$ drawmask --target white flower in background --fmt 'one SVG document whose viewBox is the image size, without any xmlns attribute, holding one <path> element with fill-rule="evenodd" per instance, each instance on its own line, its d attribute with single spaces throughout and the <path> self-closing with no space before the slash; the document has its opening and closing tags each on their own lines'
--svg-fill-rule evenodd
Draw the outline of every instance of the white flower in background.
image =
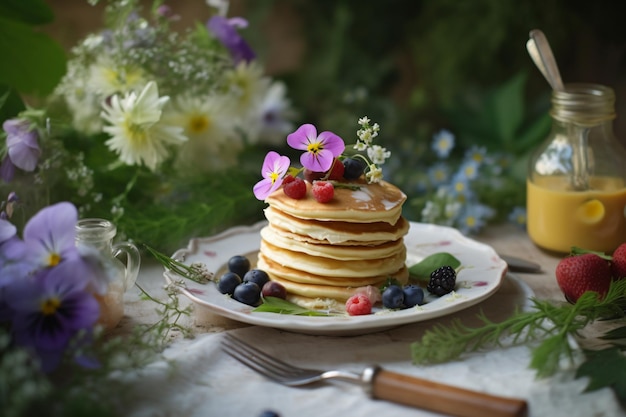
<svg viewBox="0 0 626 417">
<path fill-rule="evenodd" d="M 370 183 L 378 183 L 383 179 L 383 175 L 382 168 L 378 167 L 374 165 L 370 165 L 369 169 L 366 173 L 366 178 L 369 184 Z"/>
<path fill-rule="evenodd" d="M 188 168 L 195 170 L 213 170 L 236 164 L 236 156 L 242 145 L 240 136 L 236 135 L 233 123 L 237 116 L 231 113 L 231 107 L 225 105 L 226 98 L 219 96 L 210 96 L 208 97 L 182 97 L 174 101 L 168 114 L 163 117 L 170 124 L 183 127 L 184 133 L 188 140 L 179 150 L 177 161 L 179 168 L 183 169 Z"/>
<path fill-rule="evenodd" d="M 391 152 L 382 147 L 378 145 L 373 145 L 367 149 L 367 154 L 370 160 L 375 164 L 384 164 L 387 158 L 391 157 Z"/>
<path fill-rule="evenodd" d="M 287 89 L 283 82 L 275 82 L 271 84 L 259 106 L 247 123 L 243 123 L 249 143 L 255 143 L 260 142 L 278 145 L 282 143 L 286 135 L 294 131 L 294 126 L 291 121 L 295 117 L 291 104 L 287 98 Z"/>
<path fill-rule="evenodd" d="M 110 104 L 105 104 L 102 116 L 110 125 L 104 127 L 103 130 L 112 136 L 105 142 L 109 149 L 119 154 L 120 161 L 130 165 L 145 164 L 150 170 L 155 170 L 158 164 L 170 155 L 166 145 L 175 144 L 180 144 L 188 140 L 183 134 L 183 127 L 171 125 L 162 120 L 162 109 L 169 100 L 167 96 L 159 97 L 156 83 L 150 81 L 138 96 L 135 92 L 129 92 L 122 98 L 115 94 L 111 99 Z"/>
<path fill-rule="evenodd" d="M 230 1 L 228 0 L 206 0 L 206 2 L 208 6 L 213 7 L 217 9 L 219 15 L 224 16 L 228 14 L 229 5 Z"/>
<path fill-rule="evenodd" d="M 55 95 L 59 96 L 64 98 L 72 118 L 72 126 L 78 131 L 89 135 L 101 133 L 103 124 L 101 117 L 100 118 L 102 98 L 95 94 L 90 90 L 90 86 L 85 69 L 73 60 L 68 63 L 67 74 L 55 90 Z"/>
<path fill-rule="evenodd" d="M 89 88 L 96 93 L 100 94 L 105 98 L 113 94 L 131 91 L 138 91 L 147 83 L 142 69 L 130 66 L 120 67 L 107 58 L 100 58 L 89 70 Z"/>
<path fill-rule="evenodd" d="M 270 86 L 270 79 L 264 76 L 263 70 L 259 65 L 254 62 L 248 63 L 242 61 L 232 70 L 227 72 L 225 79 L 229 89 L 227 94 L 232 97 L 234 106 L 236 112 L 242 115 L 247 115 L 253 114 L 265 97 Z M 243 121 L 249 118 L 244 116 Z"/>
</svg>

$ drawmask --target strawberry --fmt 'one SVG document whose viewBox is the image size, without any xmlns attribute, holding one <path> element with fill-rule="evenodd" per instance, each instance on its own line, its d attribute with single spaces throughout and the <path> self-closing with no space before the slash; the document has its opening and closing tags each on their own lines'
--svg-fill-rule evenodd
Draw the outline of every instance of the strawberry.
<svg viewBox="0 0 626 417">
<path fill-rule="evenodd" d="M 556 276 L 557 282 L 565 297 L 571 303 L 575 303 L 581 295 L 587 291 L 595 291 L 603 298 L 609 288 L 611 281 L 611 270 L 608 262 L 596 254 L 588 253 L 580 255 L 572 256 L 562 259 L 558 264 L 556 268 Z"/>
<path fill-rule="evenodd" d="M 334 198 L 334 187 L 332 183 L 324 181 L 314 181 L 312 188 L 312 192 L 314 197 L 318 202 L 323 203 L 327 203 Z"/>
<path fill-rule="evenodd" d="M 626 243 L 619 246 L 614 252 L 612 256 L 611 268 L 612 276 L 614 280 L 618 280 L 626 277 Z"/>
<path fill-rule="evenodd" d="M 372 304 L 369 298 L 365 294 L 361 293 L 358 293 L 353 295 L 347 300 L 346 305 L 346 310 L 348 314 L 352 316 L 359 315 L 366 315 L 371 314 L 372 310 Z"/>
<path fill-rule="evenodd" d="M 328 177 L 329 180 L 340 180 L 343 178 L 344 174 L 345 168 L 342 162 L 335 158 L 329 174 Z"/>
</svg>

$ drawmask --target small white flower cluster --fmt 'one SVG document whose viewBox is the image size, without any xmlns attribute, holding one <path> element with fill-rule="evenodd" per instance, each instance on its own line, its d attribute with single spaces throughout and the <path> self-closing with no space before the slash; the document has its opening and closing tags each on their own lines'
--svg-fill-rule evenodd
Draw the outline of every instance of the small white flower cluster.
<svg viewBox="0 0 626 417">
<path fill-rule="evenodd" d="M 387 159 L 391 156 L 391 152 L 379 145 L 374 145 L 373 140 L 379 135 L 380 127 L 378 123 L 370 124 L 370 119 L 366 116 L 359 119 L 357 123 L 361 126 L 357 133 L 358 138 L 354 148 L 358 151 L 365 151 L 370 161 L 367 161 L 366 178 L 369 183 L 375 183 L 380 182 L 383 178 L 382 168 L 378 165 L 384 164 Z"/>
</svg>

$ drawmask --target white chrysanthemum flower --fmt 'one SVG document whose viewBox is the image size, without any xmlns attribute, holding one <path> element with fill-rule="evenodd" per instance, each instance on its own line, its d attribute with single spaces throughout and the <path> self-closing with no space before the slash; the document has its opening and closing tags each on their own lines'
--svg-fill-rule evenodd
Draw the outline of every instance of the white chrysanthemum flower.
<svg viewBox="0 0 626 417">
<path fill-rule="evenodd" d="M 264 76 L 262 68 L 254 62 L 248 63 L 242 61 L 237 67 L 227 73 L 225 77 L 228 85 L 228 94 L 234 98 L 233 103 L 238 114 L 242 115 L 242 119 L 247 119 L 249 114 L 257 109 L 268 91 L 270 84 L 270 79 Z"/>
<path fill-rule="evenodd" d="M 92 91 L 105 97 L 109 96 L 116 93 L 132 91 L 139 91 L 146 83 L 146 79 L 144 73 L 140 68 L 126 67 L 120 67 L 107 58 L 102 58 L 89 68 L 89 87 Z"/>
<path fill-rule="evenodd" d="M 145 164 L 150 170 L 155 170 L 158 164 L 169 156 L 167 144 L 180 144 L 188 140 L 183 134 L 183 127 L 168 124 L 162 120 L 162 109 L 169 100 L 168 96 L 158 97 L 158 88 L 155 82 L 149 82 L 138 96 L 135 92 L 127 93 L 122 99 L 117 95 L 112 96 L 110 104 L 105 104 L 102 116 L 110 125 L 102 129 L 112 136 L 105 143 L 111 150 L 119 154 L 120 160 L 129 165 Z"/>
<path fill-rule="evenodd" d="M 211 96 L 207 97 L 181 97 L 174 101 L 170 111 L 163 118 L 170 124 L 183 127 L 184 133 L 189 140 L 180 148 L 177 159 L 177 163 L 180 168 L 198 170 L 212 170 L 221 169 L 236 163 L 236 157 L 242 145 L 240 137 L 236 133 L 233 123 L 237 116 L 232 113 L 232 107 L 228 106 L 225 97 L 219 96 Z"/>
<path fill-rule="evenodd" d="M 375 164 L 384 164 L 387 158 L 391 157 L 391 152 L 382 147 L 378 145 L 374 145 L 367 149 L 367 154 L 370 160 Z"/>
</svg>

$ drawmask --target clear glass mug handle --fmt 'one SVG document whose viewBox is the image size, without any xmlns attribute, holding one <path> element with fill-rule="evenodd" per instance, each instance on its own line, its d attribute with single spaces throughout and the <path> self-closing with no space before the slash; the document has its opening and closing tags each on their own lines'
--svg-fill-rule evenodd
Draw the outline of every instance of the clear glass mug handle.
<svg viewBox="0 0 626 417">
<path fill-rule="evenodd" d="M 129 242 L 120 242 L 112 245 L 112 254 L 114 257 L 119 259 L 121 255 L 125 255 L 125 265 L 124 290 L 125 292 L 134 285 L 136 281 L 139 272 L 141 261 L 140 253 L 137 247 L 133 244 Z"/>
</svg>

